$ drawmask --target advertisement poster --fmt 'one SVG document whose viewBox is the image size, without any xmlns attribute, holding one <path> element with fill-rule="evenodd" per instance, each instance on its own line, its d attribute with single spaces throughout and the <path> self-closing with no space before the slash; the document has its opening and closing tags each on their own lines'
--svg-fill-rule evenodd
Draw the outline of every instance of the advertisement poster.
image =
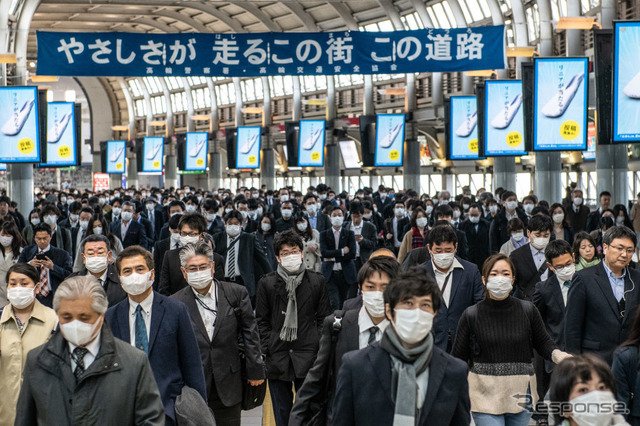
<svg viewBox="0 0 640 426">
<path fill-rule="evenodd" d="M 325 120 L 301 120 L 299 128 L 298 166 L 303 167 L 322 167 L 324 163 L 325 126 Z"/>
<path fill-rule="evenodd" d="M 451 96 L 450 101 L 449 144 L 450 160 L 479 159 L 479 154 L 477 120 L 477 101 L 475 96 Z"/>
<path fill-rule="evenodd" d="M 238 127 L 237 132 L 236 168 L 241 169 L 256 169 L 260 167 L 261 130 L 261 127 Z"/>
<path fill-rule="evenodd" d="M 534 96 L 534 151 L 555 150 L 587 150 L 587 118 L 588 58 L 543 58 L 534 60 L 535 75 Z"/>
<path fill-rule="evenodd" d="M 144 157 L 143 164 L 143 172 L 163 172 L 164 137 L 145 137 L 143 143 L 143 153 Z"/>
<path fill-rule="evenodd" d="M 107 144 L 107 173 L 125 173 L 125 169 L 126 141 L 109 141 Z"/>
<path fill-rule="evenodd" d="M 618 142 L 640 141 L 640 69 L 638 65 L 640 61 L 640 22 L 614 22 L 615 51 L 613 71 L 614 75 L 613 118 L 613 141 Z"/>
<path fill-rule="evenodd" d="M 70 102 L 52 102 L 47 105 L 48 110 L 47 115 L 47 166 L 69 166 L 77 164 L 77 157 L 76 144 L 74 103 Z"/>
<path fill-rule="evenodd" d="M 526 155 L 524 139 L 524 115 L 522 105 L 523 98 L 521 81 L 509 81 L 487 80 L 485 84 L 485 156 L 519 156 Z"/>
<path fill-rule="evenodd" d="M 96 192 L 110 190 L 110 181 L 109 174 L 105 173 L 93 173 L 93 190 Z"/>
<path fill-rule="evenodd" d="M 403 159 L 405 128 L 405 114 L 378 114 L 376 124 L 376 133 L 375 166 L 386 167 L 398 167 L 403 165 Z"/>
<path fill-rule="evenodd" d="M 0 87 L 0 125 L 0 144 L 2 148 L 0 152 L 0 162 L 40 162 L 39 130 L 38 121 L 37 87 Z"/>
<path fill-rule="evenodd" d="M 208 134 L 205 132 L 195 132 L 186 134 L 186 151 L 185 160 L 186 166 L 185 171 L 205 171 L 207 167 L 207 156 Z"/>
</svg>

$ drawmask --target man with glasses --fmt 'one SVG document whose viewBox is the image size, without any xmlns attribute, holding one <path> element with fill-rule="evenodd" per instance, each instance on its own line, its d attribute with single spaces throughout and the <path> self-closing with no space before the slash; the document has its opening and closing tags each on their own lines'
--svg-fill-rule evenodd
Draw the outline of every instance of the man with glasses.
<svg viewBox="0 0 640 426">
<path fill-rule="evenodd" d="M 574 354 L 583 353 L 595 353 L 611 364 L 614 350 L 628 337 L 638 305 L 640 294 L 640 271 L 628 268 L 638 241 L 633 230 L 623 226 L 615 226 L 605 232 L 603 238 L 604 259 L 600 264 L 583 270 L 574 275 L 569 289 L 564 326 L 566 351 Z"/>
</svg>

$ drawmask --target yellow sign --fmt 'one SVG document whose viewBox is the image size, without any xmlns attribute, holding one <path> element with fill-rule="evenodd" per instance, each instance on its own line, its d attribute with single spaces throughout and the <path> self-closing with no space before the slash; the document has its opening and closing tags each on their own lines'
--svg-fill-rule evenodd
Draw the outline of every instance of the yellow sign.
<svg viewBox="0 0 640 426">
<path fill-rule="evenodd" d="M 398 160 L 400 156 L 400 154 L 398 150 L 391 150 L 389 153 L 389 159 L 393 161 Z"/>
<path fill-rule="evenodd" d="M 153 162 L 153 167 L 157 169 L 158 168 L 160 167 L 160 161 L 157 161 L 157 160 Z"/>
<path fill-rule="evenodd" d="M 478 139 L 473 139 L 469 142 L 468 147 L 471 152 L 477 153 L 479 149 L 478 144 Z"/>
<path fill-rule="evenodd" d="M 24 138 L 20 139 L 17 146 L 18 146 L 19 151 L 23 154 L 28 154 L 34 151 L 35 147 L 35 145 L 34 141 L 28 138 Z"/>
<path fill-rule="evenodd" d="M 116 165 L 116 169 L 118 170 L 122 170 L 123 168 L 123 163 L 117 163 Z"/>
<path fill-rule="evenodd" d="M 320 153 L 318 151 L 314 151 L 311 155 L 312 162 L 313 161 L 319 161 L 320 159 Z"/>
<path fill-rule="evenodd" d="M 257 161 L 257 157 L 254 155 L 250 155 L 248 158 L 249 165 L 250 164 L 255 164 Z"/>
<path fill-rule="evenodd" d="M 520 133 L 516 131 L 511 131 L 506 137 L 506 143 L 511 147 L 516 147 L 522 144 L 523 139 L 521 133 Z"/>
<path fill-rule="evenodd" d="M 63 145 L 59 147 L 57 151 L 59 156 L 60 157 L 65 159 L 70 157 L 71 155 L 71 149 L 70 147 L 66 145 Z"/>
<path fill-rule="evenodd" d="M 196 161 L 196 165 L 200 167 L 202 167 L 204 164 L 204 159 L 202 158 L 198 158 Z"/>
<path fill-rule="evenodd" d="M 573 140 L 579 135 L 580 131 L 580 127 L 578 123 L 574 121 L 570 120 L 563 123 L 560 128 L 560 133 L 562 137 L 566 140 Z"/>
</svg>

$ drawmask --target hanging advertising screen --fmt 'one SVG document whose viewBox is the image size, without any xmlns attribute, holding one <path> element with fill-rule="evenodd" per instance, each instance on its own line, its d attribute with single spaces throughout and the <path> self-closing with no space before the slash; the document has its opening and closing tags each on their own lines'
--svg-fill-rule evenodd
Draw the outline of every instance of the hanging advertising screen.
<svg viewBox="0 0 640 426">
<path fill-rule="evenodd" d="M 163 166 L 164 142 L 164 137 L 145 137 L 143 141 L 143 153 L 144 157 L 143 162 L 143 172 L 154 173 L 163 172 Z"/>
<path fill-rule="evenodd" d="M 47 147 L 46 166 L 73 166 L 77 164 L 77 147 L 76 143 L 75 106 L 73 102 L 52 102 L 47 105 L 48 110 L 47 115 Z"/>
<path fill-rule="evenodd" d="M 485 156 L 520 156 L 526 154 L 524 139 L 524 117 L 522 105 L 523 97 L 521 81 L 509 81 L 487 80 L 485 84 L 485 112 L 484 116 L 485 144 Z"/>
<path fill-rule="evenodd" d="M 205 171 L 207 167 L 207 151 L 208 133 L 204 132 L 191 132 L 186 134 L 185 171 Z"/>
<path fill-rule="evenodd" d="M 613 81 L 614 85 L 613 104 L 613 142 L 627 142 L 640 141 L 640 69 L 638 65 L 640 61 L 640 22 L 614 22 L 614 29 L 614 48 Z"/>
<path fill-rule="evenodd" d="M 261 127 L 237 127 L 236 169 L 258 169 L 260 165 L 261 131 Z"/>
<path fill-rule="evenodd" d="M 40 162 L 39 126 L 37 91 L 37 87 L 0 87 L 0 125 L 0 162 Z"/>
<path fill-rule="evenodd" d="M 298 155 L 298 166 L 303 167 L 322 167 L 324 164 L 325 127 L 325 120 L 301 120 L 299 124 Z"/>
<path fill-rule="evenodd" d="M 477 101 L 475 96 L 452 96 L 450 99 L 450 104 L 448 134 L 449 138 L 449 155 L 451 160 L 480 159 L 479 153 L 477 119 Z"/>
<path fill-rule="evenodd" d="M 543 58 L 535 59 L 534 66 L 535 77 L 534 92 L 534 151 L 575 150 L 587 150 L 587 118 L 588 58 Z"/>
<path fill-rule="evenodd" d="M 376 131 L 375 166 L 384 167 L 399 167 L 403 165 L 403 156 L 405 136 L 405 114 L 378 114 L 376 122 Z"/>
<path fill-rule="evenodd" d="M 108 141 L 107 146 L 107 162 L 106 173 L 125 173 L 125 165 L 126 145 L 126 141 Z"/>
</svg>

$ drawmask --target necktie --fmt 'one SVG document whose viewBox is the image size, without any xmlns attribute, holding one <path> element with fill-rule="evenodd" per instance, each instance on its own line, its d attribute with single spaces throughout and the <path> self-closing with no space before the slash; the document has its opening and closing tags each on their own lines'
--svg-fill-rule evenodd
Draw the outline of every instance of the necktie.
<svg viewBox="0 0 640 426">
<path fill-rule="evenodd" d="M 145 322 L 142 313 L 142 309 L 140 305 L 137 305 L 135 313 L 135 345 L 138 349 L 143 350 L 148 355 L 148 339 Z"/>
<path fill-rule="evenodd" d="M 228 266 L 229 264 L 228 271 L 228 277 L 233 279 L 236 275 L 235 265 L 236 253 L 236 244 L 234 244 L 235 240 L 234 240 L 230 242 L 231 246 L 228 256 Z"/>
<path fill-rule="evenodd" d="M 73 351 L 72 355 L 73 359 L 76 364 L 76 367 L 74 371 L 74 375 L 76 379 L 76 382 L 79 382 L 81 378 L 85 371 L 84 357 L 88 352 L 87 348 L 81 347 L 76 347 Z"/>
<path fill-rule="evenodd" d="M 376 341 L 376 333 L 378 332 L 379 328 L 378 326 L 374 326 L 369 329 L 370 335 L 368 339 L 368 343 L 366 344 L 370 345 Z"/>
<path fill-rule="evenodd" d="M 50 289 L 48 279 L 48 270 L 45 266 L 41 266 L 40 277 L 40 295 L 43 297 L 47 297 L 50 291 Z M 44 254 L 44 250 L 40 250 L 39 254 Z"/>
</svg>

